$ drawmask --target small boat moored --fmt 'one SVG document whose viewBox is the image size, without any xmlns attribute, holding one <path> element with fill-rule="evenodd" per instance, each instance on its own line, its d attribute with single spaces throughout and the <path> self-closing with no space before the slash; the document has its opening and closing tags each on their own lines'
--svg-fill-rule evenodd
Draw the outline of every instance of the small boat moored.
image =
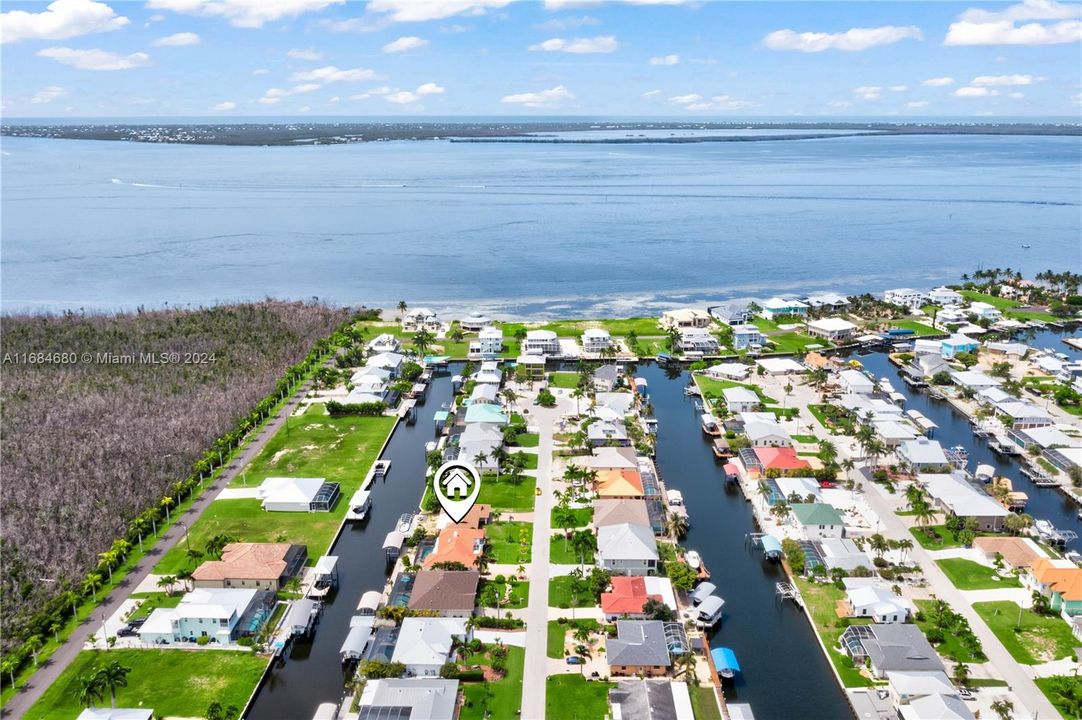
<svg viewBox="0 0 1082 720">
<path fill-rule="evenodd" d="M 697 551 L 690 550 L 685 553 L 685 562 L 693 569 L 697 571 L 702 567 L 702 562 L 701 557 Z"/>
<path fill-rule="evenodd" d="M 735 678 L 742 672 L 738 661 L 732 649 L 725 647 L 718 647 L 711 650 L 711 658 L 718 673 L 721 678 L 730 680 Z"/>
</svg>

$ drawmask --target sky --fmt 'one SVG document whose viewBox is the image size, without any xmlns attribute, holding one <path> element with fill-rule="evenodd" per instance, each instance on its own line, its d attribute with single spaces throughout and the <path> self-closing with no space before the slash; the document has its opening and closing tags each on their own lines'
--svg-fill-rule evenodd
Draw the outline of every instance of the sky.
<svg viewBox="0 0 1082 720">
<path fill-rule="evenodd" d="M 657 117 L 707 120 L 747 117 L 1079 117 L 1082 109 L 1082 4 L 1039 0 L 1016 2 L 720 2 L 669 0 L 124 0 L 56 0 L 52 2 L 4 2 L 0 16 L 0 111 L 6 117 L 245 117 L 526 116 Z"/>
</svg>

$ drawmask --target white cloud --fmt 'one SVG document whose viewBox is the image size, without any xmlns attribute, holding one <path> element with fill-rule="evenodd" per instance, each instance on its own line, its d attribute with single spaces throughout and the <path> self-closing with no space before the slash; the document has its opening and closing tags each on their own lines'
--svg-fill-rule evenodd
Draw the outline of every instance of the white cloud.
<svg viewBox="0 0 1082 720">
<path fill-rule="evenodd" d="M 320 89 L 323 85 L 316 83 L 303 83 L 290 88 L 269 88 L 257 102 L 267 105 L 276 104 L 284 98 L 294 95 L 310 92 Z"/>
<path fill-rule="evenodd" d="M 1008 6 L 1000 10 L 969 9 L 962 13 L 957 21 L 951 24 L 944 40 L 944 45 L 1040 45 L 1070 43 L 1082 40 L 1082 5 L 1075 3 L 1060 3 L 1053 0 L 1025 0 L 1021 3 Z"/>
<path fill-rule="evenodd" d="M 198 34 L 191 32 L 180 32 L 154 40 L 150 45 L 158 47 L 164 46 L 173 47 L 196 45 L 200 44 L 201 40 Z"/>
<path fill-rule="evenodd" d="M 653 90 L 642 93 L 641 98 L 651 98 L 661 95 L 661 89 L 655 89 Z"/>
<path fill-rule="evenodd" d="M 232 101 L 225 101 L 215 105 L 213 108 L 214 111 L 219 111 L 224 112 L 233 110 L 237 107 L 237 103 Z"/>
<path fill-rule="evenodd" d="M 432 82 L 420 85 L 415 92 L 419 95 L 443 94 L 446 89 Z"/>
<path fill-rule="evenodd" d="M 392 93 L 385 93 L 384 98 L 389 102 L 397 104 L 411 104 L 429 95 L 443 94 L 446 89 L 432 82 L 420 85 L 413 91 L 398 90 Z"/>
<path fill-rule="evenodd" d="M 338 104 L 341 100 L 340 96 L 334 96 L 329 99 L 328 103 L 331 104 Z"/>
<path fill-rule="evenodd" d="M 416 36 L 403 36 L 383 46 L 382 52 L 392 54 L 405 52 L 425 46 L 429 41 Z"/>
<path fill-rule="evenodd" d="M 741 110 L 756 107 L 760 104 L 752 101 L 735 98 L 727 95 L 716 95 L 707 99 L 696 93 L 674 96 L 668 99 L 688 111 L 721 110 Z"/>
<path fill-rule="evenodd" d="M 649 60 L 649 64 L 653 66 L 673 66 L 680 63 L 680 56 L 677 54 L 667 54 L 669 55 L 651 57 Z"/>
<path fill-rule="evenodd" d="M 147 0 L 146 7 L 153 10 L 168 10 L 176 13 L 227 19 L 234 27 L 253 28 L 261 28 L 265 23 L 287 18 L 292 18 L 310 12 L 318 12 L 331 5 L 344 4 L 345 0 Z"/>
<path fill-rule="evenodd" d="M 1013 92 L 1009 93 L 1009 97 L 1013 99 L 1023 99 L 1025 96 L 1025 94 L 1021 92 L 1015 91 L 1017 92 Z"/>
<path fill-rule="evenodd" d="M 957 89 L 953 94 L 958 97 L 973 98 L 984 97 L 989 95 L 989 90 L 984 87 L 972 87 L 968 86 Z"/>
<path fill-rule="evenodd" d="M 922 81 L 922 85 L 933 87 L 949 86 L 955 82 L 952 77 L 939 77 L 935 78 L 932 78 Z"/>
<path fill-rule="evenodd" d="M 61 98 L 66 97 L 69 93 L 65 88 L 58 86 L 47 86 L 38 91 L 31 99 L 30 103 L 37 104 L 47 104 Z"/>
<path fill-rule="evenodd" d="M 383 14 L 390 22 L 419 22 L 444 19 L 459 15 L 482 15 L 489 9 L 497 9 L 507 6 L 512 0 L 370 0 L 366 7 L 366 12 Z"/>
<path fill-rule="evenodd" d="M 538 30 L 559 31 L 597 25 L 600 21 L 596 18 L 589 16 L 554 18 L 534 26 Z"/>
<path fill-rule="evenodd" d="M 848 101 L 830 101 L 826 103 L 827 106 L 833 108 L 849 108 L 853 106 L 852 102 Z"/>
<path fill-rule="evenodd" d="M 915 26 L 884 26 L 873 28 L 855 28 L 839 33 L 808 32 L 798 33 L 790 29 L 779 30 L 769 33 L 762 41 L 764 46 L 773 50 L 794 50 L 804 52 L 819 52 L 827 50 L 859 51 L 879 46 L 892 44 L 907 39 L 922 40 L 923 36 L 921 30 Z"/>
<path fill-rule="evenodd" d="M 321 59 L 324 57 L 323 53 L 312 48 L 305 49 L 289 49 L 286 54 L 288 58 L 305 61 L 316 61 Z"/>
<path fill-rule="evenodd" d="M 1077 104 L 1082 105 L 1082 92 L 1071 97 L 1071 101 L 1075 104 Z"/>
<path fill-rule="evenodd" d="M 356 82 L 371 79 L 376 76 L 374 70 L 363 68 L 341 69 L 335 66 L 326 66 L 310 70 L 295 72 L 290 78 L 291 82 L 308 82 L 324 84 L 335 82 Z"/>
<path fill-rule="evenodd" d="M 688 105 L 696 103 L 702 100 L 704 96 L 694 93 L 688 94 L 670 97 L 669 100 L 674 103 L 681 105 Z"/>
<path fill-rule="evenodd" d="M 882 94 L 883 88 L 879 86 L 860 86 L 853 89 L 853 93 L 859 98 L 863 100 L 878 100 L 882 98 Z"/>
<path fill-rule="evenodd" d="M 603 4 L 604 0 L 544 0 L 544 8 L 551 11 L 561 10 L 567 8 L 599 6 Z M 677 5 L 688 4 L 694 0 L 614 0 L 629 5 Z"/>
<path fill-rule="evenodd" d="M 130 24 L 129 18 L 117 15 L 107 4 L 93 0 L 57 0 L 48 5 L 44 11 L 36 13 L 19 10 L 0 13 L 0 43 L 9 43 L 27 39 L 60 40 L 95 33 L 114 31 Z"/>
<path fill-rule="evenodd" d="M 571 39 L 553 38 L 538 44 L 532 45 L 528 48 L 533 51 L 562 52 L 578 54 L 611 53 L 618 49 L 619 44 L 614 36 L 599 36 L 592 38 L 577 38 Z"/>
<path fill-rule="evenodd" d="M 260 68 L 252 71 L 252 76 L 260 76 L 269 74 L 269 70 L 264 68 Z"/>
<path fill-rule="evenodd" d="M 298 111 L 302 113 L 306 113 L 310 111 L 311 110 L 310 106 L 305 105 L 299 108 Z"/>
<path fill-rule="evenodd" d="M 891 92 L 906 92 L 909 88 L 905 85 L 894 85 L 889 88 Z"/>
<path fill-rule="evenodd" d="M 1023 86 L 1032 84 L 1044 80 L 1042 77 L 1025 74 L 1011 74 L 1013 75 L 989 76 L 978 76 L 971 81 L 970 85 L 977 86 Z"/>
<path fill-rule="evenodd" d="M 911 101 L 906 104 L 906 107 L 914 109 L 918 109 L 928 107 L 930 102 L 926 101 Z"/>
<path fill-rule="evenodd" d="M 150 59 L 149 55 L 141 52 L 124 55 L 99 49 L 91 49 L 81 50 L 64 47 L 51 47 L 40 50 L 36 54 L 41 57 L 51 58 L 63 64 L 86 70 L 103 71 L 110 71 L 130 69 L 146 65 Z"/>
<path fill-rule="evenodd" d="M 559 85 L 550 89 L 534 92 L 518 93 L 505 96 L 499 101 L 504 104 L 515 104 L 533 108 L 546 108 L 557 107 L 564 101 L 574 100 L 575 96 L 563 85 Z"/>
<path fill-rule="evenodd" d="M 356 93 L 358 94 L 353 94 L 347 97 L 348 100 L 353 101 L 360 101 L 369 99 L 373 96 L 369 93 Z"/>
</svg>

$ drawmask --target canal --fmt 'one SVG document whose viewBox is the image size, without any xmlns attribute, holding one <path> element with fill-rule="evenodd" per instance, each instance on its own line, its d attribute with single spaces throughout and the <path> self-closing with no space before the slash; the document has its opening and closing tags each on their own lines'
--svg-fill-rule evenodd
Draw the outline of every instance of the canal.
<svg viewBox="0 0 1082 720">
<path fill-rule="evenodd" d="M 681 491 L 692 523 L 683 545 L 700 553 L 725 604 L 725 616 L 710 645 L 732 647 L 742 667 L 743 682 L 727 692 L 729 700 L 750 703 L 758 720 L 784 720 L 797 717 L 809 720 L 841 720 L 854 716 L 806 617 L 791 601 L 778 601 L 774 584 L 787 579 L 781 567 L 762 560 L 761 552 L 745 545 L 745 534 L 757 531 L 752 511 L 739 491 L 725 486 L 723 475 L 699 426 L 699 415 L 682 391 L 690 376 L 685 372 L 669 377 L 664 369 L 650 363 L 639 366 L 637 374 L 648 379 L 649 397 L 658 420 L 657 465 L 667 487 Z"/>
<path fill-rule="evenodd" d="M 426 467 L 424 445 L 435 438 L 433 415 L 452 399 L 451 374 L 441 372 L 432 379 L 425 404 L 417 407 L 417 421 L 415 425 L 398 424 L 381 458 L 392 461 L 385 481 L 373 487 L 371 512 L 365 522 L 347 524 L 329 554 L 339 556 L 340 587 L 325 603 L 323 614 L 311 641 L 294 643 L 284 660 L 269 673 L 246 716 L 250 720 L 309 720 L 320 703 L 341 701 L 345 695 L 344 684 L 348 678 L 340 662 L 339 651 L 361 596 L 366 590 L 382 590 L 389 575 L 382 548 L 384 538 L 395 526 L 400 515 L 407 512 L 416 512 L 423 492 Z"/>
<path fill-rule="evenodd" d="M 918 410 L 938 425 L 933 436 L 944 448 L 960 445 L 966 448 L 969 454 L 968 469 L 972 472 L 978 464 L 991 464 L 998 474 L 1010 478 L 1014 488 L 1028 494 L 1026 512 L 1035 518 L 1048 520 L 1058 529 L 1072 530 L 1082 536 L 1082 522 L 1078 518 L 1079 507 L 1057 488 L 1038 487 L 1020 473 L 1021 465 L 1018 458 L 1001 456 L 992 451 L 984 438 L 974 436 L 968 418 L 946 401 L 933 399 L 925 393 L 913 390 L 901 380 L 901 371 L 882 352 L 857 357 L 866 369 L 878 377 L 887 378 L 895 389 L 906 397 L 905 408 Z M 1024 337 L 1018 338 L 1037 348 L 1049 348 L 1075 358 L 1082 357 L 1082 353 L 1074 350 L 1061 341 L 1061 335 L 1045 330 L 1031 338 Z M 1067 544 L 1066 549 L 1082 550 L 1082 540 L 1076 539 Z M 1026 399 L 1043 407 L 1043 401 L 1030 397 Z"/>
</svg>

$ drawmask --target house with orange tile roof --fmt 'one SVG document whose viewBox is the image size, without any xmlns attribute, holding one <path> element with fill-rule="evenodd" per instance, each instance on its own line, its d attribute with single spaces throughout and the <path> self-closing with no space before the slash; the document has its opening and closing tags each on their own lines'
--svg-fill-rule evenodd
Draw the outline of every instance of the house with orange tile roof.
<svg viewBox="0 0 1082 720">
<path fill-rule="evenodd" d="M 606 619 L 611 621 L 621 618 L 644 619 L 643 607 L 648 600 L 654 600 L 663 603 L 676 613 L 677 609 L 675 596 L 670 580 L 664 577 L 650 576 L 643 577 L 613 576 L 611 580 L 611 590 L 601 594 L 601 607 Z"/>
<path fill-rule="evenodd" d="M 434 550 L 423 562 L 423 567 L 428 570 L 439 563 L 456 562 L 461 563 L 467 570 L 475 567 L 478 559 L 484 549 L 486 531 L 482 529 L 474 529 L 458 524 L 450 524 L 439 533 Z"/>
<path fill-rule="evenodd" d="M 1051 609 L 1067 616 L 1082 616 L 1082 570 L 1071 561 L 1063 559 L 1041 558 L 1032 564 L 1022 578 L 1024 584 L 1028 590 L 1039 592 L 1050 599 Z"/>
<path fill-rule="evenodd" d="M 975 548 L 981 551 L 987 559 L 994 561 L 997 556 L 1001 556 L 1004 564 L 1013 569 L 1024 570 L 1043 557 L 1046 557 L 1044 553 L 1034 541 L 1028 538 L 1005 536 L 982 536 L 975 539 L 973 544 Z"/>
<path fill-rule="evenodd" d="M 595 480 L 597 493 L 600 498 L 618 499 L 622 498 L 627 499 L 644 498 L 643 481 L 637 469 L 603 469 L 597 471 Z"/>
<path fill-rule="evenodd" d="M 758 476 L 765 475 L 768 470 L 776 470 L 782 475 L 807 474 L 812 467 L 805 459 L 798 456 L 796 450 L 791 447 L 756 447 L 742 450 L 740 454 L 741 459 L 749 473 Z"/>
<path fill-rule="evenodd" d="M 206 560 L 191 574 L 195 588 L 233 588 L 277 591 L 304 566 L 307 558 L 306 546 L 284 543 L 231 543 L 224 546 L 220 560 Z"/>
</svg>

